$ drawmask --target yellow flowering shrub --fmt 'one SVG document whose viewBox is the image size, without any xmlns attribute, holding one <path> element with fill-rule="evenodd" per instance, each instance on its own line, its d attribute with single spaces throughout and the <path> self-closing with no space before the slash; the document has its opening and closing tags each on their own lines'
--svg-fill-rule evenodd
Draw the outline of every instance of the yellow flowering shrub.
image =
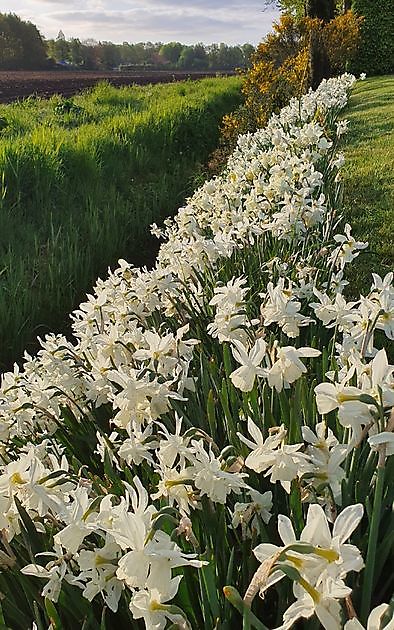
<svg viewBox="0 0 394 630">
<path fill-rule="evenodd" d="M 305 17 L 301 18 L 294 15 L 283 13 L 278 23 L 273 24 L 273 32 L 267 35 L 264 41 L 260 43 L 252 57 L 252 66 L 245 76 L 242 88 L 245 103 L 233 113 L 225 116 L 222 122 L 220 148 L 213 154 L 209 169 L 216 172 L 224 165 L 227 156 L 234 147 L 238 135 L 265 125 L 272 113 L 277 112 L 293 97 L 300 97 L 311 85 L 311 58 L 313 54 L 313 48 L 319 50 L 322 46 L 333 75 L 343 72 L 356 53 L 360 38 L 360 27 L 362 19 L 349 11 L 327 23 L 315 18 Z"/>
<path fill-rule="evenodd" d="M 252 67 L 245 77 L 242 91 L 245 98 L 245 109 L 252 129 L 265 125 L 269 117 L 273 112 L 278 111 L 294 96 L 298 96 L 305 92 L 309 84 L 309 43 L 311 30 L 318 27 L 320 21 L 307 18 L 298 19 L 293 16 L 285 14 L 281 17 L 280 21 L 273 26 L 274 30 L 257 48 L 252 60 Z"/>
<path fill-rule="evenodd" d="M 322 36 L 324 44 L 328 57 L 332 74 L 335 75 L 340 74 L 348 69 L 348 64 L 355 58 L 360 43 L 361 35 L 361 27 L 364 17 L 358 16 L 352 11 L 347 11 L 345 14 L 337 16 L 335 19 L 326 24 L 323 30 Z"/>
</svg>

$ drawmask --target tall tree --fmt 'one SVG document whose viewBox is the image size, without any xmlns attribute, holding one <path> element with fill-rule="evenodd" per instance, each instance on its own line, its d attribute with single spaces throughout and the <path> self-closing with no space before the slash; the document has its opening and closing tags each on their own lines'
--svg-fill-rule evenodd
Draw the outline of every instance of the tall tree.
<svg viewBox="0 0 394 630">
<path fill-rule="evenodd" d="M 243 45 L 242 44 L 241 48 L 243 56 L 243 66 L 245 67 L 249 67 L 251 63 L 251 59 L 252 55 L 255 51 L 255 47 L 250 44 L 251 43 L 247 43 Z"/>
<path fill-rule="evenodd" d="M 76 38 L 72 38 L 69 43 L 69 52 L 70 60 L 73 65 L 78 66 L 82 65 L 84 60 L 83 50 L 83 46 L 80 40 Z"/>
<path fill-rule="evenodd" d="M 70 46 L 66 39 L 64 34 L 62 30 L 60 30 L 56 39 L 53 46 L 54 59 L 59 62 L 62 61 L 69 61 L 70 50 Z"/>
<path fill-rule="evenodd" d="M 16 14 L 0 14 L 0 67 L 7 69 L 39 69 L 45 67 L 47 63 L 46 50 L 43 39 L 35 25 L 30 22 L 23 21 Z"/>
<path fill-rule="evenodd" d="M 110 42 L 105 41 L 100 43 L 98 47 L 98 51 L 99 63 L 102 68 L 109 70 L 118 67 L 121 61 L 120 47 Z"/>
<path fill-rule="evenodd" d="M 183 45 L 178 42 L 170 42 L 161 46 L 159 53 L 161 57 L 174 66 L 176 65 L 179 59 L 181 53 L 183 49 Z"/>
</svg>

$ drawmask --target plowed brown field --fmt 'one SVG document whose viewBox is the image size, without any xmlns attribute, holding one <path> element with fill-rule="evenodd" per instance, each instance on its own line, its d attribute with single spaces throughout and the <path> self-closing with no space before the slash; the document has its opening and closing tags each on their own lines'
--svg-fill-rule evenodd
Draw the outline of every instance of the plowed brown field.
<svg viewBox="0 0 394 630">
<path fill-rule="evenodd" d="M 55 94 L 61 94 L 67 97 L 92 86 L 101 81 L 107 81 L 116 86 L 122 86 L 134 84 L 143 85 L 150 83 L 164 83 L 189 79 L 198 79 L 213 76 L 217 73 L 199 72 L 184 72 L 163 70 L 139 72 L 97 72 L 93 71 L 85 72 L 68 71 L 59 71 L 34 72 L 16 71 L 0 71 L 0 103 L 7 103 L 33 95 L 37 95 L 45 98 Z M 232 73 L 220 73 L 224 74 L 234 74 Z"/>
</svg>

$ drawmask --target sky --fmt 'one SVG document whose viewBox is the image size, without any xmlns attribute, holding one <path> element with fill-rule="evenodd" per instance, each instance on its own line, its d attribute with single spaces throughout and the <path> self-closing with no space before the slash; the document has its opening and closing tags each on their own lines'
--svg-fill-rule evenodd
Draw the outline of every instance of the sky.
<svg viewBox="0 0 394 630">
<path fill-rule="evenodd" d="M 272 22 L 280 15 L 273 5 L 266 5 L 264 0 L 1 0 L 1 12 L 11 12 L 36 24 L 42 35 L 48 38 L 56 37 L 61 28 L 67 38 L 76 37 L 82 39 L 93 38 L 99 41 L 111 41 L 115 43 L 148 41 L 155 42 L 179 41 L 185 44 L 223 42 L 233 45 L 249 42 L 256 45 L 271 29 Z"/>
</svg>

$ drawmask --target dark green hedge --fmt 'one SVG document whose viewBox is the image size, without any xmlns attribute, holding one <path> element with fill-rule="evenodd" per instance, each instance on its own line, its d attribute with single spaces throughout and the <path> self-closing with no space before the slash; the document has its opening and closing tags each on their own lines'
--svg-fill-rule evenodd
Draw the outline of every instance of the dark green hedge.
<svg viewBox="0 0 394 630">
<path fill-rule="evenodd" d="M 355 72 L 364 72 L 368 75 L 389 74 L 394 72 L 394 0 L 353 0 L 353 9 L 357 14 L 365 17 L 362 27 L 362 41 L 359 53 L 351 69 Z"/>
</svg>

